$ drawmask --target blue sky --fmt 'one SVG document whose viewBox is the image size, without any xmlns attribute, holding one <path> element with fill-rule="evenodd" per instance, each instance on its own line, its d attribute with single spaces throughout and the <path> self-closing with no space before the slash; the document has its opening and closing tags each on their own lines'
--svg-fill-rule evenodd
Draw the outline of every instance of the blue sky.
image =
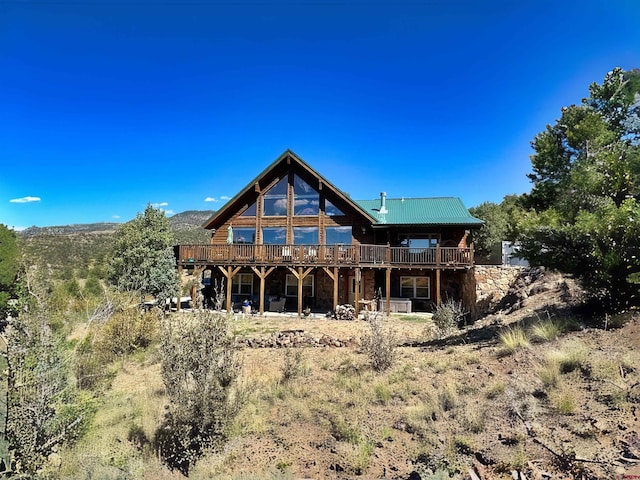
<svg viewBox="0 0 640 480">
<path fill-rule="evenodd" d="M 468 207 L 487 201 L 499 202 L 506 194 L 529 192 L 530 140 L 559 116 L 560 107 L 581 101 L 593 81 L 600 82 L 615 65 L 628 70 L 640 66 L 640 2 L 633 0 L 534 1 L 520 0 L 277 1 L 1 0 L 0 5 L 0 222 L 14 228 L 108 221 L 127 221 L 151 203 L 175 213 L 192 209 L 218 209 L 288 147 L 336 185 L 356 199 L 376 198 L 383 189 L 391 197 L 459 196 Z"/>
</svg>

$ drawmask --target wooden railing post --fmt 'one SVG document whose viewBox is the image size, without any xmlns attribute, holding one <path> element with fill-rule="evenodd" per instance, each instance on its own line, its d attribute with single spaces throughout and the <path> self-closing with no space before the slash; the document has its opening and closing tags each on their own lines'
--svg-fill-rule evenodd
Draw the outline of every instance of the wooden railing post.
<svg viewBox="0 0 640 480">
<path fill-rule="evenodd" d="M 441 252 L 440 245 L 438 242 L 436 245 L 436 265 L 439 266 L 441 262 Z"/>
</svg>

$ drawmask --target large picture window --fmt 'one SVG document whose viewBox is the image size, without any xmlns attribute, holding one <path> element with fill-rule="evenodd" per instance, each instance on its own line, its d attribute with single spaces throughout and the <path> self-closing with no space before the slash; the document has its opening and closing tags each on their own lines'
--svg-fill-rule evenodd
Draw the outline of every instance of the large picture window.
<svg viewBox="0 0 640 480">
<path fill-rule="evenodd" d="M 352 226 L 338 226 L 336 227 L 325 227 L 325 241 L 327 245 L 336 245 L 338 244 L 351 245 L 352 241 Z"/>
<path fill-rule="evenodd" d="M 264 194 L 263 203 L 264 203 L 263 212 L 264 216 L 287 216 L 287 201 L 288 179 L 286 175 L 284 177 Z"/>
<path fill-rule="evenodd" d="M 318 215 L 319 210 L 320 198 L 319 193 L 301 178 L 297 175 L 294 175 L 294 215 L 301 216 L 307 216 Z"/>
<path fill-rule="evenodd" d="M 318 245 L 318 227 L 293 227 L 294 244 L 301 245 Z"/>
<path fill-rule="evenodd" d="M 289 297 L 297 297 L 298 293 L 298 280 L 295 276 L 291 274 L 286 274 L 286 288 L 285 295 Z M 309 274 L 303 280 L 302 293 L 303 291 L 303 298 L 308 297 L 314 297 L 314 275 Z"/>
<path fill-rule="evenodd" d="M 233 244 L 254 244 L 255 242 L 256 228 L 233 228 Z"/>
<path fill-rule="evenodd" d="M 286 229 L 283 227 L 266 227 L 262 229 L 263 244 L 269 244 L 284 245 L 286 242 Z"/>
<path fill-rule="evenodd" d="M 249 273 L 240 273 L 235 275 L 232 279 L 232 294 L 249 295 L 253 295 L 253 274 Z"/>
<path fill-rule="evenodd" d="M 415 298 L 430 299 L 430 277 L 420 276 L 400 276 L 401 297 L 408 298 Z"/>
</svg>

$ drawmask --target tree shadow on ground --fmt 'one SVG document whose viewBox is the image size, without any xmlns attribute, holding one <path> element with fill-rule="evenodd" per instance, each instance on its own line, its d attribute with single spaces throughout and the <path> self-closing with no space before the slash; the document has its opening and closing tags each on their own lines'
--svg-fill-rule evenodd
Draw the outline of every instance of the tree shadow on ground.
<svg viewBox="0 0 640 480">
<path fill-rule="evenodd" d="M 579 311 L 571 307 L 550 308 L 546 307 L 533 311 L 528 315 L 516 321 L 508 322 L 508 314 L 501 315 L 500 312 L 495 313 L 478 320 L 471 325 L 465 327 L 446 337 L 422 341 L 406 342 L 400 346 L 434 349 L 441 349 L 459 345 L 474 345 L 478 348 L 485 348 L 497 345 L 500 334 L 508 328 L 516 326 L 526 329 L 539 322 L 556 318 L 572 318 L 576 320 L 576 325 L 582 324 L 579 320 Z"/>
</svg>

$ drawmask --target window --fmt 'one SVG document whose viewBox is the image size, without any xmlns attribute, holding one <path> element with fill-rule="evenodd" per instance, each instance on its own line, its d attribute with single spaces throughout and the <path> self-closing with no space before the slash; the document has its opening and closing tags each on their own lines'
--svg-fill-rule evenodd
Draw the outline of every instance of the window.
<svg viewBox="0 0 640 480">
<path fill-rule="evenodd" d="M 241 215 L 242 216 L 251 216 L 255 217 L 256 215 L 257 207 L 256 209 L 256 204 L 255 202 L 249 206 Z"/>
<path fill-rule="evenodd" d="M 430 277 L 423 276 L 421 277 L 400 276 L 401 297 L 408 298 L 419 298 L 430 299 Z"/>
<path fill-rule="evenodd" d="M 285 295 L 289 297 L 297 297 L 298 293 L 298 281 L 296 277 L 292 274 L 286 274 L 286 286 Z M 303 288 L 302 286 L 303 297 L 314 297 L 314 275 L 309 274 L 303 280 Z"/>
<path fill-rule="evenodd" d="M 256 228 L 233 228 L 233 244 L 254 244 L 255 242 Z"/>
<path fill-rule="evenodd" d="M 408 235 L 399 235 L 400 245 L 403 247 L 409 247 L 413 253 L 419 253 L 423 251 L 427 248 L 435 248 L 438 242 L 438 237 L 434 234 L 430 235 L 422 235 L 418 236 Z"/>
<path fill-rule="evenodd" d="M 330 201 L 326 199 L 325 202 L 325 214 L 328 216 L 343 216 L 344 214 L 341 210 L 334 206 Z"/>
<path fill-rule="evenodd" d="M 318 215 L 320 199 L 318 192 L 301 178 L 297 175 L 294 175 L 294 215 L 307 216 Z"/>
<path fill-rule="evenodd" d="M 253 274 L 249 273 L 240 273 L 235 275 L 232 279 L 232 294 L 253 295 Z"/>
<path fill-rule="evenodd" d="M 285 227 L 266 227 L 262 229 L 263 244 L 271 244 L 284 245 L 286 242 L 286 231 Z"/>
<path fill-rule="evenodd" d="M 318 227 L 293 227 L 294 244 L 303 245 L 318 245 Z"/>
<path fill-rule="evenodd" d="M 264 205 L 263 212 L 264 216 L 287 216 L 287 198 L 288 182 L 287 175 L 280 180 L 264 194 Z"/>
<path fill-rule="evenodd" d="M 325 227 L 325 241 L 326 245 L 334 245 L 338 244 L 351 245 L 352 241 L 352 226 L 341 226 L 339 227 Z"/>
</svg>

